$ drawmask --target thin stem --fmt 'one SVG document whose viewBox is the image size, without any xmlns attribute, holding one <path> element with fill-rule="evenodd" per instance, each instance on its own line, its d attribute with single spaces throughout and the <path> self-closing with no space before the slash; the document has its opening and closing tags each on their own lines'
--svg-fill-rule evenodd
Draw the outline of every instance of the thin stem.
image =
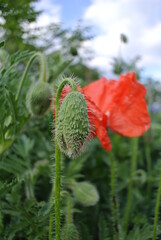
<svg viewBox="0 0 161 240">
<path fill-rule="evenodd" d="M 125 207 L 124 224 L 125 236 L 126 236 L 128 228 L 129 218 L 130 214 L 130 210 L 132 202 L 133 192 L 133 183 L 132 179 L 133 177 L 133 173 L 135 172 L 137 164 L 137 152 L 138 142 L 138 138 L 134 138 L 132 139 L 131 140 L 131 147 L 132 151 L 131 156 L 131 163 L 130 176 L 128 188 L 128 192 L 126 208 Z"/>
<path fill-rule="evenodd" d="M 53 183 L 52 190 L 50 200 L 52 207 L 51 208 L 51 212 L 49 222 L 49 240 L 52 240 L 53 224 L 53 220 L 54 216 L 53 212 L 54 208 L 53 210 L 53 204 L 55 192 L 55 188 Z"/>
<path fill-rule="evenodd" d="M 71 205 L 71 198 L 70 194 L 68 194 L 67 199 L 67 207 L 66 220 L 67 225 L 68 224 L 72 223 L 72 215 L 71 208 L 72 210 Z"/>
<path fill-rule="evenodd" d="M 46 64 L 44 55 L 40 52 L 36 52 L 38 53 L 33 54 L 29 60 L 26 67 L 21 79 L 18 89 L 15 99 L 17 101 L 18 101 L 22 88 L 24 84 L 24 82 L 30 67 L 32 63 L 36 57 L 39 57 L 41 71 L 40 69 L 40 81 L 45 82 L 46 82 L 46 76 L 47 72 L 46 68 Z"/>
<path fill-rule="evenodd" d="M 34 199 L 35 198 L 34 194 L 34 190 L 33 189 L 31 177 L 30 172 L 26 178 L 26 193 L 27 199 Z"/>
<path fill-rule="evenodd" d="M 60 103 L 61 93 L 65 85 L 67 85 L 67 84 L 71 86 L 72 90 L 73 91 L 77 91 L 77 87 L 75 82 L 74 81 L 74 80 L 67 78 L 68 79 L 64 79 L 63 81 L 59 86 L 58 91 L 57 89 L 56 100 L 56 117 L 55 115 L 56 120 L 57 120 L 59 108 L 60 108 Z M 56 122 L 55 123 L 56 125 Z"/>
<path fill-rule="evenodd" d="M 55 141 L 55 163 L 56 165 L 55 169 L 56 173 L 55 178 L 55 224 L 56 236 L 56 240 L 60 240 L 60 174 L 61 168 L 60 164 L 61 158 L 61 154 L 59 148 L 57 144 L 57 141 Z"/>
<path fill-rule="evenodd" d="M 14 123 L 14 128 L 13 126 L 14 130 L 14 135 L 16 131 L 16 114 L 15 107 L 12 101 L 9 91 L 7 89 L 6 93 L 6 97 L 8 101 L 10 104 L 12 112 Z"/>
<path fill-rule="evenodd" d="M 160 173 L 159 188 L 158 190 L 157 197 L 156 205 L 155 210 L 154 224 L 153 227 L 153 236 L 152 240 L 155 240 L 156 238 L 157 227 L 158 219 L 159 211 L 161 196 L 161 171 Z"/>
<path fill-rule="evenodd" d="M 144 138 L 145 148 L 145 153 L 147 165 L 148 176 L 151 176 L 151 166 L 152 166 L 151 162 L 152 162 L 151 160 L 150 147 L 146 139 L 147 138 Z M 148 181 L 147 190 L 147 194 L 149 198 L 150 200 L 151 198 L 151 183 L 152 182 Z"/>
<path fill-rule="evenodd" d="M 110 162 L 111 172 L 111 179 L 110 177 L 111 183 L 111 191 L 112 203 L 112 207 L 113 217 L 114 225 L 115 239 L 118 240 L 119 240 L 119 227 L 118 210 L 118 206 L 116 197 L 115 180 L 115 171 L 114 160 L 112 154 L 113 153 L 109 153 Z"/>
<path fill-rule="evenodd" d="M 56 240 L 60 240 L 60 187 L 61 181 L 60 182 L 61 163 L 61 153 L 58 146 L 57 141 L 55 138 L 55 184 L 53 188 L 55 192 L 55 226 Z M 68 79 L 64 79 L 62 83 L 60 84 L 58 89 L 57 92 L 56 96 L 55 115 L 55 130 L 57 127 L 57 121 L 60 107 L 60 103 L 61 93 L 65 85 L 68 84 L 71 86 L 72 90 L 73 91 L 77 91 L 77 87 L 74 81 L 75 80 L 70 79 L 66 78 Z M 52 240 L 53 224 L 53 215 L 51 212 L 49 222 L 49 240 Z"/>
</svg>

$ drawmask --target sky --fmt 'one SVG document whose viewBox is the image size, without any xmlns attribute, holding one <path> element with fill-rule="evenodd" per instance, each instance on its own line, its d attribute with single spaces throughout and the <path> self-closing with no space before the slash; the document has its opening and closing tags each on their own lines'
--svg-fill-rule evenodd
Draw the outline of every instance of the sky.
<svg viewBox="0 0 161 240">
<path fill-rule="evenodd" d="M 91 66 L 96 67 L 102 71 L 107 78 L 110 74 L 111 70 L 111 61 L 113 57 L 117 57 L 120 53 L 125 60 L 129 61 L 138 55 L 141 55 L 141 60 L 138 66 L 144 69 L 143 74 L 145 76 L 154 78 L 161 81 L 161 0 L 40 0 L 35 7 L 39 10 L 43 10 L 43 14 L 39 18 L 36 24 L 39 25 L 44 25 L 53 22 L 61 22 L 67 27 L 72 27 L 77 23 L 79 19 L 83 20 L 84 24 L 92 26 L 95 36 L 94 38 L 86 42 L 85 45 L 94 51 L 94 58 L 88 64 Z M 123 33 L 128 37 L 128 44 L 120 44 L 120 34 Z"/>
</svg>

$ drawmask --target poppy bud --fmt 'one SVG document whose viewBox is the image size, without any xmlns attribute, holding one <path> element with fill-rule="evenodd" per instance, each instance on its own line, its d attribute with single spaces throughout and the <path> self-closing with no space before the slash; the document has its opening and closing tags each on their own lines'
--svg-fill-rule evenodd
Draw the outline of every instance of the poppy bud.
<svg viewBox="0 0 161 240">
<path fill-rule="evenodd" d="M 71 55 L 73 56 L 77 56 L 78 54 L 77 48 L 75 47 L 71 47 L 70 50 Z"/>
<path fill-rule="evenodd" d="M 68 224 L 65 224 L 65 225 L 62 230 L 62 235 L 61 239 L 64 240 L 79 240 L 79 234 L 74 224 L 72 223 Z"/>
<path fill-rule="evenodd" d="M 128 41 L 128 39 L 126 35 L 125 34 L 121 34 L 120 37 L 120 38 L 123 43 L 127 43 Z"/>
<path fill-rule="evenodd" d="M 132 177 L 133 182 L 135 185 L 140 187 L 141 186 L 147 181 L 147 177 L 146 172 L 142 169 L 138 169 L 133 175 L 133 179 Z"/>
<path fill-rule="evenodd" d="M 78 182 L 74 184 L 73 189 L 73 194 L 76 200 L 81 204 L 85 206 L 94 206 L 99 200 L 99 194 L 95 186 L 89 182 L 84 181 L 82 182 Z"/>
<path fill-rule="evenodd" d="M 27 96 L 27 106 L 31 114 L 37 116 L 42 116 L 48 109 L 51 103 L 52 99 L 52 94 L 50 89 L 50 85 L 47 83 L 43 82 L 39 82 L 32 86 Z"/>
<path fill-rule="evenodd" d="M 78 155 L 82 150 L 88 138 L 89 132 L 90 130 L 88 116 L 88 112 L 86 102 L 83 95 L 79 92 L 70 92 L 64 99 L 58 113 L 58 117 L 56 125 L 56 137 L 60 150 L 70 157 L 74 157 Z"/>
</svg>

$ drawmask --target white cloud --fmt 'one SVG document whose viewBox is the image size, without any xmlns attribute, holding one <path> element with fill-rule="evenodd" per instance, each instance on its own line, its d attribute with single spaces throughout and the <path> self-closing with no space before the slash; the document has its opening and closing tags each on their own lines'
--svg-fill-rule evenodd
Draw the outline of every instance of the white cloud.
<svg viewBox="0 0 161 240">
<path fill-rule="evenodd" d="M 37 19 L 37 21 L 36 22 L 31 24 L 30 26 L 31 28 L 38 27 L 43 27 L 51 23 L 58 23 L 60 22 L 60 18 L 61 6 L 54 3 L 53 2 L 52 0 L 40 0 L 38 3 L 34 4 L 35 9 L 38 11 L 43 11 Z"/>
<path fill-rule="evenodd" d="M 160 0 L 141 0 L 93 0 L 91 5 L 87 8 L 84 14 L 84 19 L 87 23 L 92 25 L 96 27 L 97 32 L 97 36 L 95 38 L 88 42 L 88 46 L 90 46 L 95 52 L 96 56 L 91 63 L 94 66 L 99 66 L 101 63 L 106 73 L 110 68 L 111 58 L 118 55 L 120 50 L 120 34 L 123 33 L 127 35 L 129 39 L 129 43 L 123 46 L 123 43 L 121 46 L 121 50 L 122 54 L 125 59 L 131 59 L 137 55 L 142 55 L 142 60 L 141 62 L 143 67 L 151 68 L 155 76 L 154 66 L 161 66 L 161 59 L 160 55 L 161 49 L 161 16 L 159 16 L 161 9 Z M 160 74 L 161 76 L 161 69 Z"/>
<path fill-rule="evenodd" d="M 46 35 L 46 26 L 53 23 L 56 24 L 60 23 L 60 20 L 61 6 L 57 4 L 53 3 L 53 1 L 51 0 L 39 0 L 39 1 L 33 4 L 35 10 L 38 11 L 43 11 L 40 14 L 37 18 L 35 22 L 29 24 L 24 22 L 23 27 L 26 29 L 32 34 L 36 35 L 37 36 L 42 36 L 39 38 L 35 39 L 34 44 L 38 46 L 43 46 L 46 41 L 47 40 L 52 39 L 50 40 L 54 43 L 53 44 L 55 50 L 58 46 L 59 48 L 59 43 L 54 39 L 53 38 L 53 32 L 48 32 L 48 35 Z M 24 39 L 25 39 L 27 35 L 25 34 L 23 35 Z"/>
</svg>

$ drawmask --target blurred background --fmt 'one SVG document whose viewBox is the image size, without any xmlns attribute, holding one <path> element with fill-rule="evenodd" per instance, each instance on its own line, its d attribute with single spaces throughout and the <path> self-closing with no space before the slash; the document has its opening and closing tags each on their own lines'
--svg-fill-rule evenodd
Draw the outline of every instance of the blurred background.
<svg viewBox="0 0 161 240">
<path fill-rule="evenodd" d="M 144 76 L 152 77 L 160 79 L 160 68 L 161 62 L 160 53 L 161 19 L 160 15 L 161 7 L 160 0 L 153 0 L 145 1 L 133 0 L 129 1 L 125 0 L 117 0 L 113 1 L 107 0 L 72 0 L 68 1 L 58 0 L 21 1 L 21 4 L 15 0 L 14 2 L 6 1 L 1 1 L 1 16 L 0 20 L 1 26 L 1 38 L 6 40 L 6 44 L 12 43 L 9 50 L 14 51 L 28 45 L 47 48 L 47 46 L 50 52 L 54 47 L 56 48 L 60 47 L 60 45 L 52 35 L 53 31 L 49 30 L 49 25 L 53 27 L 56 26 L 62 30 L 67 29 L 71 31 L 79 27 L 89 27 L 88 32 L 92 39 L 84 39 L 83 47 L 85 47 L 94 53 L 91 61 L 87 61 L 88 66 L 97 67 L 105 73 L 110 76 L 111 68 L 111 59 L 115 56 L 123 57 L 129 62 L 137 56 L 142 59 L 138 62 L 139 66 L 144 68 Z M 120 33 L 126 34 L 128 40 L 126 45 L 120 43 Z M 87 52 L 80 49 L 79 53 L 85 57 Z M 48 34 L 44 34 L 44 28 L 47 32 L 48 27 Z M 50 48 L 46 45 L 50 43 Z"/>
</svg>

